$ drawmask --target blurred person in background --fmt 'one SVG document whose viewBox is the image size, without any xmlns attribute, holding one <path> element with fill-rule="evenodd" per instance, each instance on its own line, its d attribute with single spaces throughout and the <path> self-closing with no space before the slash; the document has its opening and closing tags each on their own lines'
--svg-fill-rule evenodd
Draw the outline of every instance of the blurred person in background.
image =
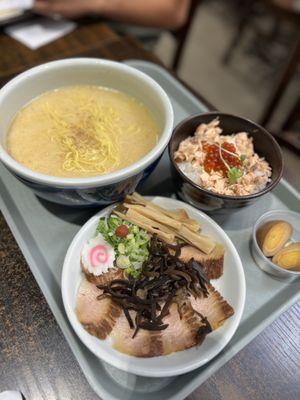
<svg viewBox="0 0 300 400">
<path fill-rule="evenodd" d="M 275 3 L 287 9 L 295 10 L 300 12 L 300 0 L 274 0 Z"/>
<path fill-rule="evenodd" d="M 96 15 L 112 21 L 111 26 L 120 33 L 129 33 L 138 37 L 146 43 L 151 43 L 158 37 L 161 29 L 176 30 L 183 26 L 187 19 L 190 5 L 190 0 L 35 0 L 33 11 L 46 15 L 58 15 L 68 18 L 77 18 Z"/>
</svg>

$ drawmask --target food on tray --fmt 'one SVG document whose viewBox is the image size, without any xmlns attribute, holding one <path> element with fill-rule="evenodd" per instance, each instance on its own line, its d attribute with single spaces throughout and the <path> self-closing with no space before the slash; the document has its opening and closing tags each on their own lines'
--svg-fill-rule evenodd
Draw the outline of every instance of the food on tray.
<svg viewBox="0 0 300 400">
<path fill-rule="evenodd" d="M 219 120 L 215 119 L 207 124 L 200 124 L 197 128 L 194 135 L 187 138 L 180 143 L 178 149 L 174 154 L 175 161 L 182 172 L 191 180 L 203 188 L 217 193 L 222 195 L 241 196 L 255 193 L 265 188 L 271 177 L 271 168 L 266 160 L 255 153 L 252 141 L 246 132 L 242 132 L 230 135 L 223 135 Z"/>
<path fill-rule="evenodd" d="M 115 254 L 114 249 L 109 243 L 105 242 L 102 235 L 98 235 L 90 239 L 84 246 L 82 250 L 81 257 L 81 263 L 83 270 L 90 274 L 98 276 L 109 271 L 110 268 L 113 268 L 115 259 Z"/>
<path fill-rule="evenodd" d="M 143 262 L 148 258 L 148 252 L 149 236 L 146 231 L 127 221 L 124 221 L 116 215 L 113 214 L 108 217 L 101 218 L 99 222 L 97 230 L 98 234 L 103 235 L 106 241 L 112 245 L 114 249 L 116 257 L 115 265 L 119 268 L 124 269 L 127 274 L 135 275 L 139 273 L 142 267 Z"/>
<path fill-rule="evenodd" d="M 296 271 L 300 270 L 300 243 L 296 243 L 291 241 L 293 230 L 293 228 L 291 224 L 283 220 L 275 220 L 273 221 L 269 221 L 258 228 L 256 235 L 257 242 L 264 255 L 267 257 L 272 257 L 272 262 L 282 268 Z"/>
<path fill-rule="evenodd" d="M 139 195 L 135 194 L 132 196 L 127 196 L 125 201 L 114 213 L 124 220 L 131 222 L 153 234 L 157 234 L 158 237 L 170 244 L 174 244 L 176 239 L 181 239 L 197 248 L 207 254 L 211 253 L 215 247 L 215 243 L 208 237 L 201 235 L 197 232 L 199 229 L 199 224 L 195 221 L 187 217 L 183 220 L 179 221 L 175 213 L 175 216 L 166 215 L 164 211 L 161 207 L 149 205 L 149 202 L 145 202 Z"/>
<path fill-rule="evenodd" d="M 95 284 L 91 283 L 87 280 L 83 279 L 78 290 L 76 308 L 77 317 L 86 330 L 91 334 L 103 340 L 109 335 L 117 320 L 121 314 L 121 309 L 112 299 L 108 298 L 102 299 L 100 304 L 98 298 L 100 291 Z"/>
<path fill-rule="evenodd" d="M 290 240 L 292 233 L 292 226 L 288 222 L 281 220 L 274 221 L 270 221 L 262 225 L 257 231 L 257 240 L 258 244 L 262 251 L 265 256 L 270 257 L 275 255 L 278 251 L 282 249 L 285 244 Z"/>
<path fill-rule="evenodd" d="M 224 247 L 208 237 L 201 234 L 199 223 L 189 217 L 185 210 L 167 210 L 135 193 L 131 196 L 127 196 L 123 203 L 117 206 L 110 215 L 100 219 L 94 236 L 84 245 L 81 255 L 81 263 L 84 276 L 78 291 L 76 309 L 78 319 L 88 332 L 102 340 L 109 337 L 114 348 L 123 353 L 138 357 L 151 357 L 169 354 L 201 344 L 207 334 L 221 326 L 234 313 L 233 309 L 212 285 L 210 278 L 219 278 L 223 271 Z"/>
<path fill-rule="evenodd" d="M 285 269 L 288 269 L 292 271 L 300 271 L 300 243 L 290 243 L 285 247 L 280 250 L 273 256 L 272 261 L 275 264 Z"/>
<path fill-rule="evenodd" d="M 97 86 L 80 85 L 61 88 L 47 92 L 27 104 L 15 117 L 8 132 L 7 141 L 7 151 L 16 161 L 33 170 L 42 173 L 55 176 L 76 178 L 106 174 L 128 166 L 142 158 L 156 145 L 159 132 L 156 122 L 148 109 L 135 99 L 119 91 Z"/>
<path fill-rule="evenodd" d="M 185 246 L 181 248 L 180 259 L 181 261 L 188 262 L 192 258 L 201 264 L 202 268 L 208 279 L 217 279 L 221 277 L 223 273 L 224 253 L 225 253 L 224 248 L 221 244 L 217 244 L 213 250 L 210 254 L 206 254 L 192 246 Z"/>
</svg>

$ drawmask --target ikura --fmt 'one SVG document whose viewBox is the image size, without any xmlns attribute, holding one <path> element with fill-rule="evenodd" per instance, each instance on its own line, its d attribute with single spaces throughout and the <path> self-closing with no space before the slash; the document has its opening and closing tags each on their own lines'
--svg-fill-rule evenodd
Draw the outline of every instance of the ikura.
<svg viewBox="0 0 300 400">
<path fill-rule="evenodd" d="M 227 175 L 228 169 L 224 163 L 220 156 L 219 150 L 219 146 L 215 144 L 210 144 L 206 143 L 203 145 L 203 149 L 206 153 L 204 161 L 204 167 L 205 171 L 209 173 L 212 171 L 221 172 L 224 177 L 228 176 Z M 243 164 L 236 152 L 235 146 L 231 143 L 225 142 L 221 145 L 221 148 L 235 154 L 230 154 L 227 152 L 222 150 L 222 156 L 223 158 L 230 168 L 235 167 L 240 168 Z"/>
<path fill-rule="evenodd" d="M 116 236 L 121 237 L 119 238 L 124 238 L 128 235 L 129 231 L 129 229 L 125 224 L 121 224 L 123 225 L 118 226 L 115 231 Z"/>
</svg>

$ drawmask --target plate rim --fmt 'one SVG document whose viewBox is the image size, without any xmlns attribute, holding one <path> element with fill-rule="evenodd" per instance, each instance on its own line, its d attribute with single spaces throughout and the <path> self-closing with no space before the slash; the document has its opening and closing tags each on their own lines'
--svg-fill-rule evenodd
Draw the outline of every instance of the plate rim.
<svg viewBox="0 0 300 400">
<path fill-rule="evenodd" d="M 73 251 L 82 235 L 84 231 L 90 228 L 95 222 L 95 220 L 111 211 L 115 207 L 117 203 L 112 204 L 99 211 L 91 217 L 82 225 L 77 233 L 72 240 L 65 255 L 62 271 L 61 280 L 61 291 L 64 307 L 68 320 L 71 325 L 73 330 L 82 343 L 101 361 L 105 362 L 118 369 L 141 376 L 157 378 L 176 376 L 192 371 L 206 364 L 218 355 L 228 344 L 234 335 L 240 324 L 244 309 L 246 296 L 246 283 L 244 270 L 242 262 L 237 250 L 232 241 L 224 229 L 219 225 L 210 217 L 202 211 L 194 207 L 179 200 L 162 196 L 144 196 L 147 200 L 169 201 L 174 202 L 188 211 L 196 212 L 200 218 L 204 218 L 208 222 L 226 239 L 235 260 L 236 265 L 238 266 L 241 296 L 238 307 L 235 308 L 235 320 L 230 333 L 219 349 L 218 349 L 205 359 L 193 362 L 183 367 L 170 367 L 166 370 L 162 371 L 158 366 L 155 369 L 147 367 L 142 368 L 133 364 L 129 364 L 125 361 L 111 356 L 97 354 L 89 345 L 85 339 L 89 333 L 85 331 L 83 332 L 79 329 L 80 323 L 77 319 L 72 306 L 68 303 L 66 291 L 64 290 L 67 280 L 68 265 L 70 265 Z M 133 356 L 127 356 L 133 359 L 137 358 Z M 147 358 L 142 359 L 147 361 Z M 157 359 L 160 357 L 154 357 Z"/>
</svg>

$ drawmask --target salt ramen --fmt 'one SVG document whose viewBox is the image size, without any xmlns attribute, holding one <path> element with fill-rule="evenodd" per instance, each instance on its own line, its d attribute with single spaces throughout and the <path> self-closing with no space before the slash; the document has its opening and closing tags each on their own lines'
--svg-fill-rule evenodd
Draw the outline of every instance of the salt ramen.
<svg viewBox="0 0 300 400">
<path fill-rule="evenodd" d="M 102 87 L 83 85 L 62 88 L 47 92 L 32 101 L 19 111 L 12 122 L 7 137 L 7 151 L 15 160 L 34 171 L 53 176 L 77 178 L 106 174 L 131 165 L 146 155 L 157 143 L 159 130 L 154 117 L 144 104 L 122 92 Z"/>
</svg>

